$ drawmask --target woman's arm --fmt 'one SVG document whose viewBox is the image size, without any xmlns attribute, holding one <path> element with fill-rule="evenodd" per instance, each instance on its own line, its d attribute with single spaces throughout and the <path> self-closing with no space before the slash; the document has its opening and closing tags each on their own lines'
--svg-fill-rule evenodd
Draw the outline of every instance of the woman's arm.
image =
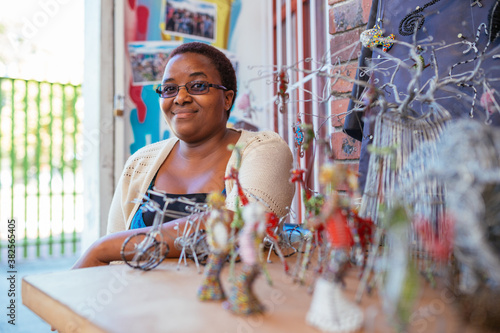
<svg viewBox="0 0 500 333">
<path fill-rule="evenodd" d="M 73 266 L 73 269 L 80 268 L 108 265 L 111 261 L 119 261 L 123 260 L 120 253 L 122 245 L 129 236 L 140 233 L 147 233 L 151 231 L 152 227 L 146 227 L 137 229 L 127 230 L 109 234 L 99 239 L 90 246 Z M 182 234 L 185 225 L 189 217 L 185 217 L 162 224 L 160 230 L 164 240 L 169 245 L 169 251 L 166 257 L 179 257 L 180 253 L 179 249 L 175 248 L 174 242 L 178 234 Z M 195 214 L 190 217 L 192 221 L 194 216 L 198 218 L 195 220 L 201 222 L 200 229 L 204 229 L 206 219 L 209 213 L 205 212 L 203 213 Z M 131 255 L 126 259 L 133 259 Z"/>
</svg>

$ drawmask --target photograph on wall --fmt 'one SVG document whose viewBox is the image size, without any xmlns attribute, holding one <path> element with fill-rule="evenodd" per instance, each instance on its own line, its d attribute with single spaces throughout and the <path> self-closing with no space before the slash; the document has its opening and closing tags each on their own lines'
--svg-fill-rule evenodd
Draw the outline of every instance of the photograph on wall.
<svg viewBox="0 0 500 333">
<path fill-rule="evenodd" d="M 183 37 L 200 40 L 207 41 L 211 43 L 215 42 L 216 37 L 217 15 L 217 11 L 216 4 L 204 1 L 184 0 L 166 0 L 163 7 L 161 20 L 164 34 Z"/>
<path fill-rule="evenodd" d="M 170 52 L 176 47 L 181 44 L 180 42 L 158 41 L 152 41 L 150 42 L 134 42 L 128 43 L 128 48 L 132 70 L 132 75 L 133 85 L 152 85 L 161 83 L 165 66 Z"/>
</svg>

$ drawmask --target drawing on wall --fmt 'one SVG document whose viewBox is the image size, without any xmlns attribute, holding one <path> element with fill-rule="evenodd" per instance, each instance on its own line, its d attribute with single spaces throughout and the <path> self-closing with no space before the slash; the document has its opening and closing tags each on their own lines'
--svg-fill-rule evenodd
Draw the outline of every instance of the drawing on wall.
<svg viewBox="0 0 500 333">
<path fill-rule="evenodd" d="M 172 35 L 206 41 L 214 43 L 216 38 L 217 14 L 217 9 L 216 4 L 203 1 L 181 0 L 166 0 L 163 7 L 161 21 L 164 25 L 164 33 Z"/>
<path fill-rule="evenodd" d="M 172 50 L 180 44 L 180 42 L 156 41 L 151 41 L 149 42 L 134 42 L 128 43 L 128 48 L 132 70 L 132 79 L 133 85 L 152 85 L 161 83 L 165 66 L 169 55 Z"/>
</svg>

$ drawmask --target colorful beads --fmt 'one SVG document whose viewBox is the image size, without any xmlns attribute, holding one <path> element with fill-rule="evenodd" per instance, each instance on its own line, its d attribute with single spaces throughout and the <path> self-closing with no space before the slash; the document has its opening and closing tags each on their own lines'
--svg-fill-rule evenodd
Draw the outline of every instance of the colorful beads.
<svg viewBox="0 0 500 333">
<path fill-rule="evenodd" d="M 382 50 L 385 52 L 389 51 L 392 46 L 393 46 L 395 38 L 395 34 L 391 34 L 388 36 L 383 36 L 383 33 L 379 26 L 375 26 L 374 28 L 363 31 L 360 36 L 360 40 L 363 46 L 368 48 L 372 48 L 382 46 Z"/>
</svg>

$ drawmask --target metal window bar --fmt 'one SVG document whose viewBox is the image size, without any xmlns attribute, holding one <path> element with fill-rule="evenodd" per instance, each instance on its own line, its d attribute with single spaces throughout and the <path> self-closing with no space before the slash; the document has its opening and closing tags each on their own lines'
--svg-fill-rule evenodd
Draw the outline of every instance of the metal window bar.
<svg viewBox="0 0 500 333">
<path fill-rule="evenodd" d="M 82 119 L 83 115 L 81 89 L 80 85 L 56 83 L 0 77 L 0 219 L 0 261 L 6 259 L 7 231 L 7 221 L 13 218 L 16 222 L 16 251 L 18 259 L 36 258 L 59 255 L 76 254 L 79 250 L 80 236 L 83 225 L 83 179 L 80 160 Z"/>
<path fill-rule="evenodd" d="M 295 66 L 298 71 L 295 75 L 290 70 L 289 87 L 298 82 L 302 82 L 305 77 L 304 73 L 305 65 L 303 61 L 306 54 L 314 60 L 307 65 L 312 72 L 320 67 L 317 63 L 328 58 L 329 41 L 328 36 L 328 2 L 324 0 L 274 0 L 273 7 L 274 19 L 269 22 L 273 24 L 275 47 L 275 63 L 278 70 L 284 66 Z M 281 114 L 276 106 L 274 112 L 276 121 L 274 129 L 286 139 L 293 151 L 294 147 L 294 135 L 292 128 L 297 118 L 297 112 L 302 122 L 303 121 L 312 123 L 316 131 L 321 127 L 319 135 L 323 138 L 331 135 L 331 130 L 325 120 L 331 116 L 330 103 L 318 102 L 316 96 L 322 96 L 326 80 L 319 77 L 309 80 L 310 93 L 300 88 L 290 92 L 290 101 L 287 106 L 286 115 Z M 309 169 L 312 174 L 310 185 L 313 189 L 318 190 L 320 186 L 317 172 L 322 162 L 325 158 L 321 148 L 317 147 L 312 161 L 306 157 L 298 159 L 299 164 L 297 167 Z M 293 205 L 300 218 L 303 212 L 301 196 L 297 196 Z M 308 26 L 304 26 L 303 22 L 309 22 Z"/>
</svg>

